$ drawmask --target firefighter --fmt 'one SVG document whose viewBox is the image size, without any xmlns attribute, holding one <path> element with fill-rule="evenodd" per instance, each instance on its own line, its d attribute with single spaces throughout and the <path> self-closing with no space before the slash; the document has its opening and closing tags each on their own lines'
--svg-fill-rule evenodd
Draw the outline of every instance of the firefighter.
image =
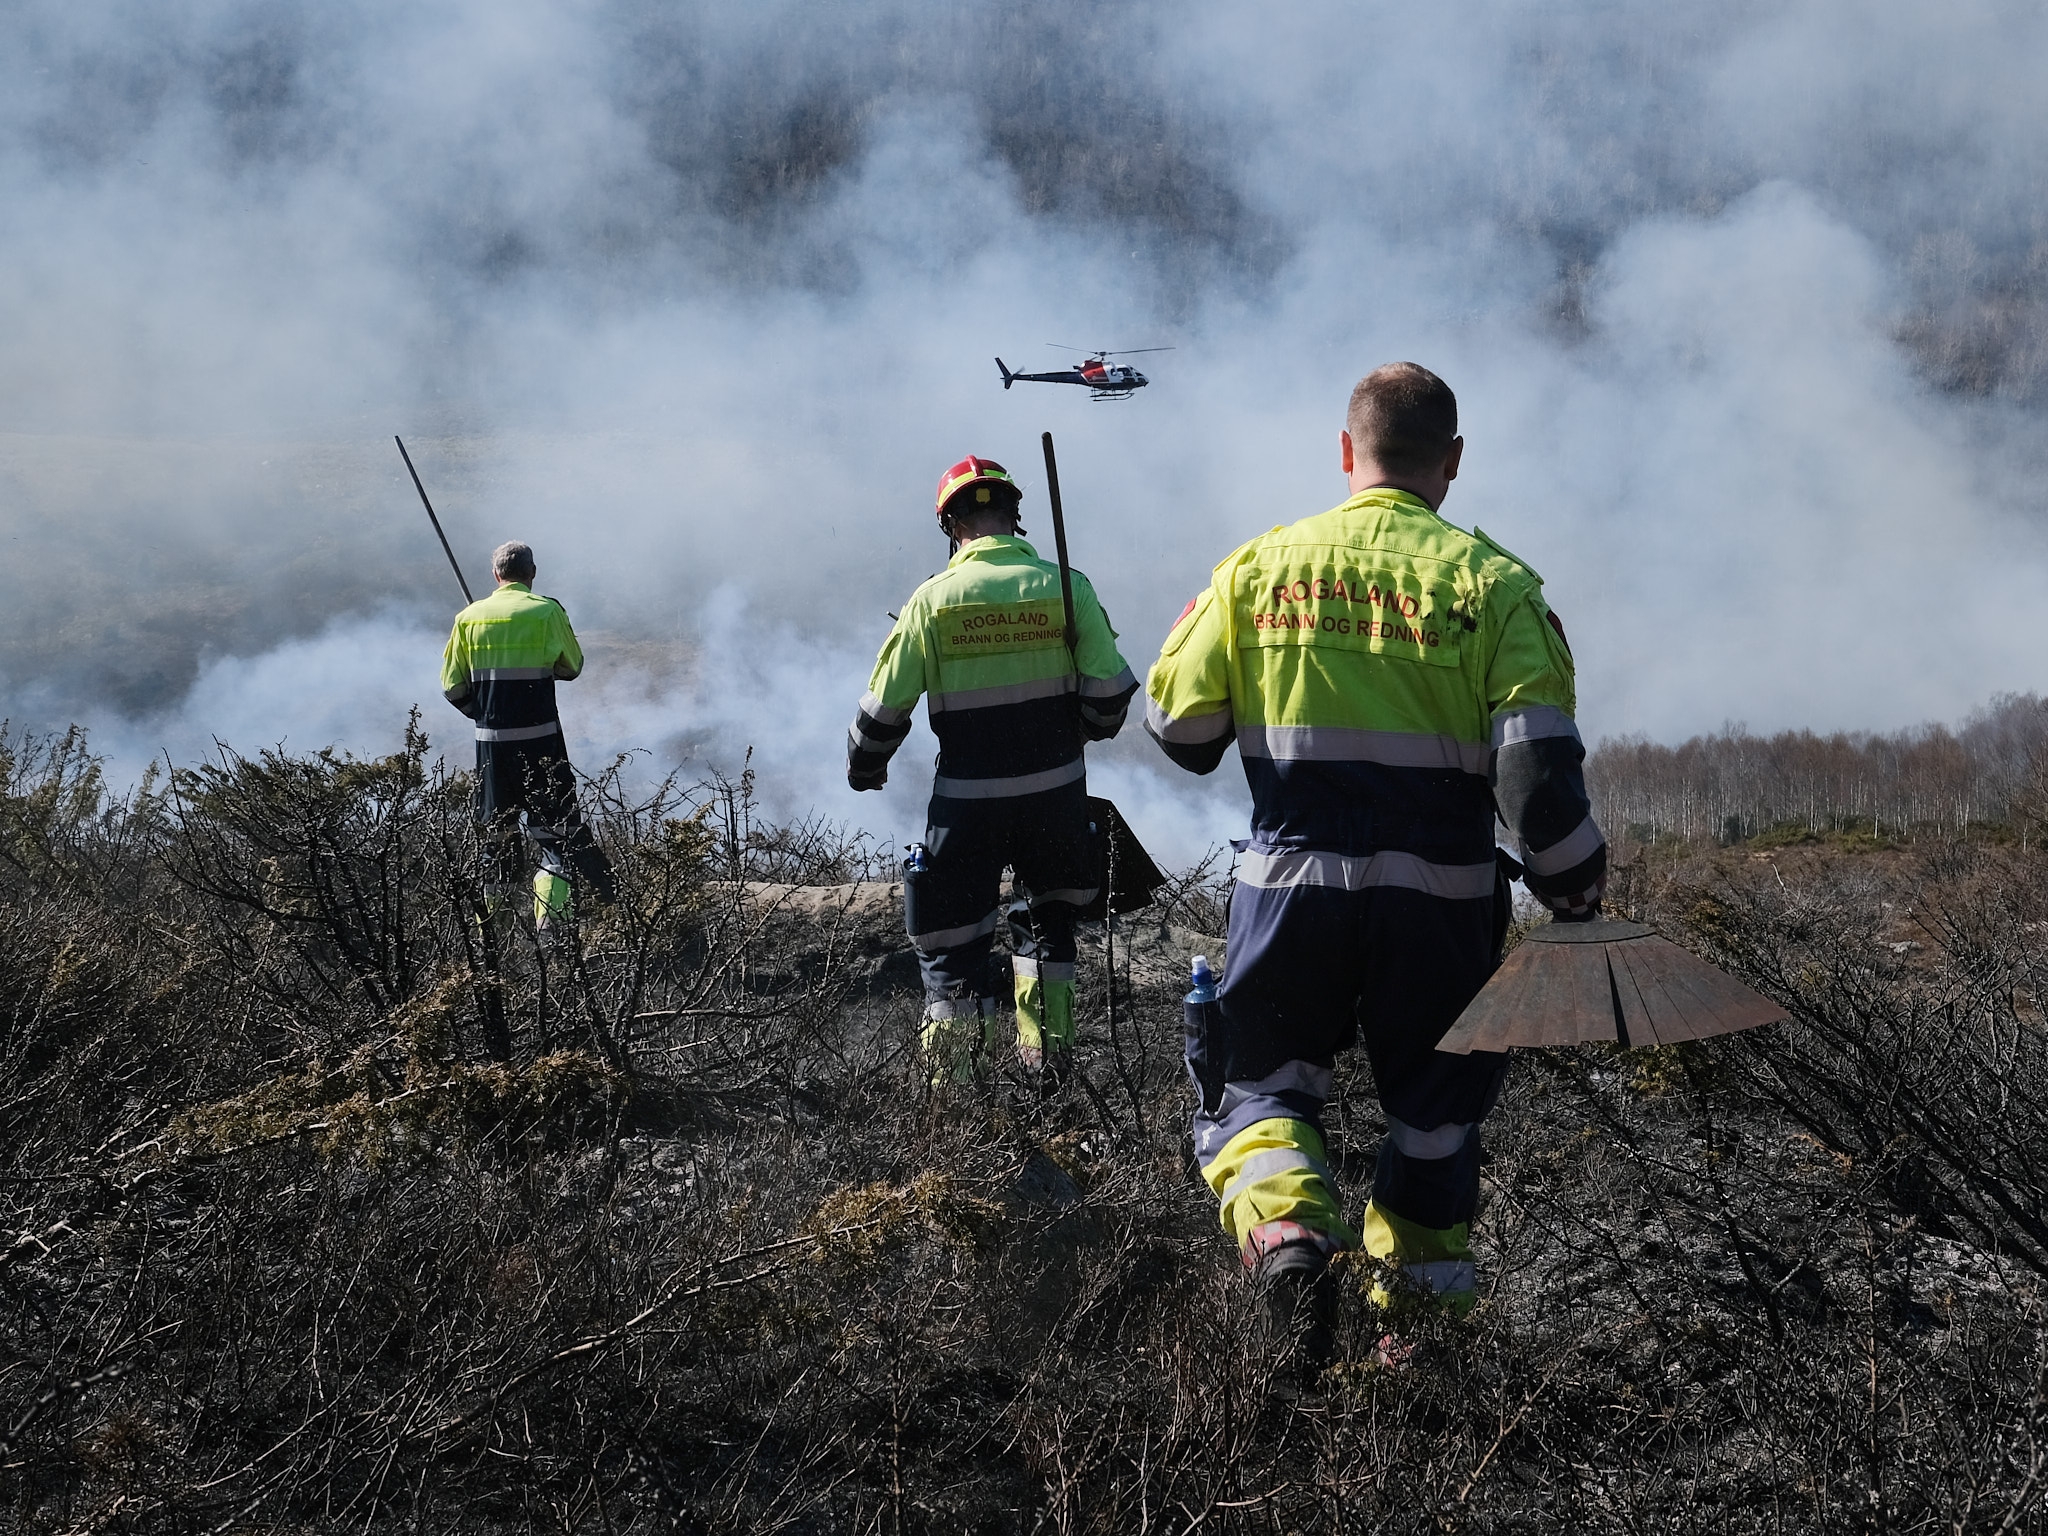
<svg viewBox="0 0 2048 1536">
<path fill-rule="evenodd" d="M 1495 853 L 1496 813 L 1519 851 L 1527 887 L 1563 921 L 1592 919 L 1600 905 L 1607 855 L 1583 785 L 1572 655 L 1535 572 L 1478 530 L 1468 534 L 1438 515 L 1462 456 L 1453 391 L 1419 364 L 1391 363 L 1356 385 L 1339 444 L 1351 495 L 1340 507 L 1256 537 L 1225 559 L 1175 623 L 1147 680 L 1146 729 L 1177 765 L 1208 774 L 1236 740 L 1253 799 L 1252 836 L 1239 862 L 1230 910 L 1227 975 L 1203 1029 L 1190 1029 L 1189 1068 L 1202 1093 L 1193 1124 L 1198 1160 L 1247 1267 L 1266 1284 L 1272 1310 L 1326 1354 L 1333 1291 L 1326 1274 L 1331 1255 L 1354 1244 L 1406 1271 L 1406 1296 L 1462 1312 L 1476 1297 L 1470 1233 L 1479 1188 L 1480 1126 L 1499 1092 L 1506 1056 L 1441 1054 L 1432 1049 L 1497 966 L 1509 910 L 1506 860 Z M 1362 1035 L 1388 1127 L 1359 1229 L 1344 1220 L 1321 1126 L 1336 1054 Z"/>
<path fill-rule="evenodd" d="M 491 556 L 497 590 L 458 613 L 444 652 L 442 679 L 447 700 L 476 723 L 475 819 L 479 825 L 488 912 L 509 916 L 512 891 L 522 883 L 525 865 L 520 838 L 534 845 L 538 866 L 532 880 L 534 927 L 543 938 L 559 931 L 573 910 L 571 870 L 601 904 L 613 900 L 614 884 L 608 861 L 583 822 L 556 705 L 555 684 L 579 676 L 583 654 L 561 604 L 531 591 L 536 569 L 531 547 L 517 540 L 500 545 Z"/>
<path fill-rule="evenodd" d="M 967 1080 L 993 1044 L 997 1001 L 991 950 L 994 931 L 1007 915 L 1013 959 L 1017 1054 L 1024 1065 L 1056 1079 L 1074 1045 L 1075 913 L 1098 895 L 1103 861 L 1086 807 L 1084 741 L 1114 737 L 1137 686 L 1091 584 L 1078 570 L 1071 573 L 1077 644 L 1067 643 L 1059 568 L 1020 537 L 1021 491 L 1002 465 L 971 455 L 948 469 L 939 481 L 935 512 L 953 551 L 946 570 L 916 589 L 882 648 L 849 736 L 847 774 L 854 790 L 880 790 L 920 695 L 940 748 L 925 837 L 905 866 L 905 917 L 928 997 L 921 1037 L 935 1078 Z M 1004 868 L 1015 874 L 1010 902 L 1000 901 Z"/>
</svg>

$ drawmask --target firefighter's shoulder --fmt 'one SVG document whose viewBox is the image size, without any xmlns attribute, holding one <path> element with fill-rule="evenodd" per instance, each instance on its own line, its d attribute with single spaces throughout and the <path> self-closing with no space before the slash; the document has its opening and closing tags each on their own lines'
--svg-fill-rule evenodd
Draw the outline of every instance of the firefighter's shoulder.
<svg viewBox="0 0 2048 1536">
<path fill-rule="evenodd" d="M 896 629 L 912 628 L 932 621 L 939 610 L 964 600 L 955 571 L 943 570 L 927 578 L 917 586 L 899 608 L 896 615 Z"/>
<path fill-rule="evenodd" d="M 949 590 L 961 584 L 956 569 L 941 570 L 929 576 L 915 588 L 904 606 L 905 613 L 914 607 L 935 607 L 941 605 Z"/>
<path fill-rule="evenodd" d="M 1277 525 L 1241 544 L 1212 567 L 1209 583 L 1187 605 L 1175 621 L 1176 630 L 1197 609 L 1204 597 L 1212 596 L 1227 607 L 1236 591 L 1240 567 L 1269 553 L 1268 546 L 1274 542 L 1286 543 L 1280 536 L 1287 535 L 1296 525 Z"/>
<path fill-rule="evenodd" d="M 1531 584 L 1541 586 L 1544 580 L 1533 566 L 1511 551 L 1475 524 L 1471 536 L 1484 563 L 1500 562 L 1505 568 L 1502 574 L 1512 571 L 1521 575 Z"/>
<path fill-rule="evenodd" d="M 1099 593 L 1086 573 L 1076 568 L 1069 568 L 1076 593 L 1085 592 L 1095 598 L 1099 606 L 1101 601 Z M 1056 581 L 1058 575 L 1056 566 L 1053 573 Z"/>
<path fill-rule="evenodd" d="M 1212 582 L 1226 593 L 1231 589 L 1236 569 L 1248 559 L 1264 554 L 1274 545 L 1284 545 L 1292 541 L 1291 537 L 1301 524 L 1278 524 L 1246 541 L 1216 563 L 1212 570 Z"/>
</svg>

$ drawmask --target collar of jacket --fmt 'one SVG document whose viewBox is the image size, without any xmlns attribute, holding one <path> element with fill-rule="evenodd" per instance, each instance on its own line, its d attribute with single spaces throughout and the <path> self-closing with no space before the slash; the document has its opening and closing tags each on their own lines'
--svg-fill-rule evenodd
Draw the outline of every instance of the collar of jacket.
<svg viewBox="0 0 2048 1536">
<path fill-rule="evenodd" d="M 1000 562 L 1019 559 L 1036 561 L 1041 558 L 1029 542 L 1017 535 L 998 535 L 982 537 L 962 546 L 949 560 L 947 569 L 951 569 L 970 559 Z"/>
<path fill-rule="evenodd" d="M 496 588 L 493 595 L 507 591 L 513 591 L 530 595 L 531 590 L 529 584 L 517 582 L 500 582 Z"/>
<path fill-rule="evenodd" d="M 1373 486 L 1356 493 L 1343 504 L 1342 509 L 1362 508 L 1368 505 L 1394 510 L 1414 511 L 1441 521 L 1441 514 L 1415 493 L 1401 488 L 1389 486 Z"/>
</svg>

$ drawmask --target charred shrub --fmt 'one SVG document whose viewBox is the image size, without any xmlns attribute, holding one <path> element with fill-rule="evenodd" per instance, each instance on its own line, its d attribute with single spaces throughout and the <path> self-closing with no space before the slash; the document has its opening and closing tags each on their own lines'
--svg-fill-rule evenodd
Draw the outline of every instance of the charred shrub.
<svg viewBox="0 0 2048 1536">
<path fill-rule="evenodd" d="M 763 825 L 747 779 L 632 788 L 616 767 L 585 784 L 585 805 L 620 874 L 621 899 L 546 935 L 526 912 L 487 911 L 464 778 L 436 770 L 417 728 L 389 759 L 233 753 L 114 798 L 78 738 L 0 741 L 0 1102 L 0 1320 L 0 1492 L 10 1529 L 555 1531 L 2024 1530 L 2041 1518 L 2048 1220 L 2040 860 L 2012 843 L 1646 845 L 1617 875 L 1614 898 L 1776 996 L 1789 1026 L 1665 1051 L 1528 1052 L 1486 1131 L 1479 1307 L 1462 1320 L 1375 1305 L 1390 1276 L 1356 1258 L 1342 1265 L 1337 1366 L 1306 1390 L 1283 1369 L 1187 1154 L 1178 1008 L 1190 951 L 1220 955 L 1227 882 L 1216 860 L 1176 877 L 1153 909 L 1084 930 L 1077 1070 L 1053 1093 L 996 1051 L 983 1081 L 934 1088 L 915 1055 L 920 996 L 879 850 L 827 824 Z M 1330 1115 L 1332 1158 L 1355 1209 L 1383 1126 L 1365 1062 L 1344 1058 Z M 507 1020 L 508 1060 L 483 1050 L 488 1007 Z"/>
</svg>

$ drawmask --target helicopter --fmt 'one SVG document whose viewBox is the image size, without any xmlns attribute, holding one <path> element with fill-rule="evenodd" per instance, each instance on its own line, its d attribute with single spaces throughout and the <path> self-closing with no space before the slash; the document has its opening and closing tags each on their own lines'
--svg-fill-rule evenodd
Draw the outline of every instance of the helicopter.
<svg viewBox="0 0 2048 1536">
<path fill-rule="evenodd" d="M 1120 352 L 1109 349 L 1083 349 L 1048 343 L 1058 349 L 1084 353 L 1084 361 L 1075 367 L 1063 371 L 1036 373 L 1012 372 L 998 356 L 996 360 L 1006 391 L 1017 381 L 1073 384 L 1090 388 L 1092 399 L 1099 401 L 1126 399 L 1149 383 L 1148 378 L 1134 367 L 1108 362 L 1110 357 L 1176 350 L 1172 347 L 1129 349 Z"/>
</svg>

